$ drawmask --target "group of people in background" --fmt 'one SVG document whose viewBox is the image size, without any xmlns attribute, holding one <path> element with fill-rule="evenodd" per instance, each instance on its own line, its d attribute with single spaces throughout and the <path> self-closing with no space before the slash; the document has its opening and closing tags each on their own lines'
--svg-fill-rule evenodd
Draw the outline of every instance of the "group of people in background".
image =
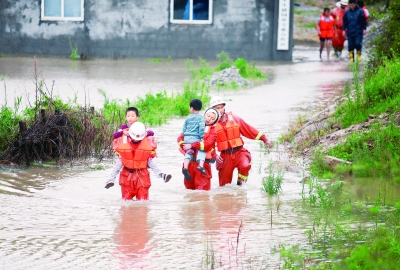
<svg viewBox="0 0 400 270">
<path fill-rule="evenodd" d="M 182 132 L 177 139 L 179 148 L 184 157 L 182 171 L 184 178 L 184 185 L 187 189 L 198 190 L 210 190 L 212 177 L 211 164 L 215 163 L 218 171 L 219 187 L 233 182 L 233 170 L 238 169 L 236 184 L 240 186 L 247 181 L 251 165 L 251 154 L 244 146 L 243 136 L 249 139 L 262 141 L 268 149 L 272 146 L 266 136 L 237 116 L 225 111 L 225 101 L 221 96 L 216 96 L 211 99 L 209 108 L 205 110 L 204 116 L 200 114 L 202 103 L 198 98 L 190 101 L 190 114 L 185 120 Z M 171 175 L 162 171 L 155 162 L 157 144 L 154 138 L 154 132 L 146 128 L 143 123 L 139 122 L 139 110 L 134 107 L 129 107 L 126 111 L 126 122 L 114 135 L 113 148 L 118 156 L 117 162 L 106 182 L 105 189 L 112 187 L 118 174 L 123 200 L 130 200 L 135 198 L 139 200 L 149 200 L 149 189 L 151 185 L 149 168 L 160 178 L 167 182 L 171 179 Z"/>
<path fill-rule="evenodd" d="M 316 23 L 316 27 L 320 41 L 320 59 L 322 59 L 322 54 L 324 47 L 326 47 L 327 53 L 327 60 L 329 60 L 331 43 L 334 49 L 334 57 L 340 57 L 344 48 L 344 43 L 347 38 L 350 62 L 361 61 L 361 57 L 363 36 L 366 34 L 366 30 L 368 23 L 369 12 L 363 1 L 349 0 L 341 0 L 336 3 L 336 7 L 331 11 L 330 8 L 326 7 Z"/>
</svg>

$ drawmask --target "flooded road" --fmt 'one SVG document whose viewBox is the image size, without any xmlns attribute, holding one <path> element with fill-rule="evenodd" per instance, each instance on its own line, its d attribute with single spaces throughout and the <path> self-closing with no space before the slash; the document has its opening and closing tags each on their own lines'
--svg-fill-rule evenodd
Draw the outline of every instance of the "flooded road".
<svg viewBox="0 0 400 270">
<path fill-rule="evenodd" d="M 34 168 L 23 171 L 4 171 L 0 173 L 0 214 L 1 218 L 0 235 L 0 269 L 206 269 L 212 266 L 206 262 L 214 254 L 216 263 L 214 268 L 256 268 L 279 269 L 279 255 L 272 255 L 272 249 L 282 244 L 301 244 L 305 242 L 307 225 L 303 218 L 293 210 L 301 201 L 302 186 L 299 182 L 302 174 L 286 173 L 280 197 L 269 197 L 260 190 L 264 169 L 270 161 L 281 158 L 281 153 L 275 149 L 268 155 L 261 154 L 259 142 L 245 139 L 245 146 L 252 154 L 252 168 L 247 184 L 240 188 L 233 184 L 218 188 L 217 171 L 213 168 L 212 190 L 208 192 L 185 190 L 181 170 L 182 157 L 177 148 L 176 140 L 185 118 L 176 118 L 159 127 L 150 127 L 155 133 L 159 145 L 157 164 L 173 176 L 169 183 L 165 183 L 151 172 L 152 183 L 149 202 L 121 202 L 119 185 L 105 190 L 104 183 L 111 170 L 112 162 L 103 163 L 107 170 L 94 170 Z M 283 63 L 257 62 L 257 66 L 270 75 L 273 80 L 256 88 L 219 92 L 227 101 L 226 109 L 233 112 L 274 140 L 287 128 L 289 120 L 295 118 L 300 113 L 310 112 L 336 94 L 343 81 L 351 77 L 347 61 L 318 62 L 318 51 L 305 48 L 295 51 L 295 61 Z M 146 92 L 177 91 L 182 89 L 183 81 L 188 77 L 183 59 L 157 64 L 146 59 L 138 60 L 114 60 L 102 59 L 84 62 L 75 62 L 68 59 L 50 58 L 38 58 L 37 63 L 48 84 L 55 79 L 55 91 L 64 99 L 73 99 L 75 92 L 79 103 L 85 102 L 85 92 L 89 93 L 91 105 L 100 107 L 103 101 L 96 89 L 101 88 L 112 98 L 132 99 L 137 95 L 143 96 Z M 33 63 L 32 58 L 0 58 L 0 77 L 5 75 L 7 94 L 1 93 L 0 100 L 7 99 L 9 104 L 17 95 L 24 95 L 24 99 L 32 97 L 34 88 L 32 82 Z"/>
</svg>

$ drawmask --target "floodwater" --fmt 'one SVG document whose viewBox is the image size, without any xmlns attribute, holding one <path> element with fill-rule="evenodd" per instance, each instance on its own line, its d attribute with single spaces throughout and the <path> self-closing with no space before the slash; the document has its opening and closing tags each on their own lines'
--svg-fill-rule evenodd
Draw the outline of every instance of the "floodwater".
<svg viewBox="0 0 400 270">
<path fill-rule="evenodd" d="M 305 244 L 307 223 L 294 209 L 301 201 L 301 173 L 286 173 L 280 197 L 269 197 L 260 190 L 264 169 L 271 160 L 282 159 L 284 155 L 276 148 L 269 154 L 261 154 L 259 142 L 245 139 L 245 145 L 252 153 L 252 169 L 247 184 L 242 187 L 231 185 L 218 188 L 217 171 L 213 167 L 212 191 L 190 191 L 184 188 L 181 170 L 182 155 L 177 150 L 176 138 L 180 132 L 184 118 L 176 118 L 161 126 L 151 127 L 159 144 L 157 164 L 165 171 L 174 175 L 169 183 L 165 183 L 151 172 L 152 183 L 149 202 L 121 201 L 119 185 L 105 190 L 104 183 L 114 161 L 102 162 L 107 170 L 93 170 L 77 168 L 33 168 L 22 171 L 11 170 L 0 172 L 0 269 L 205 269 L 213 267 L 206 262 L 214 256 L 215 268 L 228 269 L 234 268 L 279 269 L 279 254 L 273 254 L 273 249 L 282 244 Z M 253 88 L 218 93 L 227 100 L 226 110 L 231 110 L 275 141 L 288 127 L 288 122 L 300 113 L 309 113 L 335 95 L 343 81 L 351 77 L 346 60 L 326 62 L 319 62 L 316 48 L 299 48 L 294 51 L 294 61 L 281 63 L 257 62 L 257 66 L 269 74 L 271 80 L 267 83 Z M 103 99 L 96 89 L 103 89 L 110 98 L 133 99 L 148 92 L 180 91 L 184 80 L 188 78 L 183 59 L 160 63 L 153 63 L 146 59 L 116 60 L 106 59 L 78 62 L 67 59 L 37 57 L 36 63 L 46 81 L 49 90 L 54 79 L 53 94 L 58 94 L 64 99 L 77 99 L 78 103 L 100 107 Z M 0 77 L 5 76 L 6 90 L 1 93 L 0 100 L 11 104 L 16 96 L 22 96 L 25 104 L 34 97 L 33 70 L 33 58 L 24 57 L 16 58 L 2 57 L 0 61 Z"/>
</svg>

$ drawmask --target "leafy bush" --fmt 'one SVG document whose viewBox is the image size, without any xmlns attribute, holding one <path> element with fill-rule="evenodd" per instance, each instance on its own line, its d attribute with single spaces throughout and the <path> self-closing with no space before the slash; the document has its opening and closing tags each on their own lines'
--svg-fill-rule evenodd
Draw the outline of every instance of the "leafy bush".
<svg viewBox="0 0 400 270">
<path fill-rule="evenodd" d="M 224 69 L 232 67 L 234 62 L 233 61 L 229 56 L 229 54 L 223 51 L 217 55 L 217 59 L 219 63 L 217 67 L 216 66 L 215 71 L 220 71 Z"/>
<path fill-rule="evenodd" d="M 15 110 L 5 106 L 3 106 L 0 110 L 0 120 L 1 118 L 0 125 L 0 154 L 8 147 L 11 142 L 12 139 L 15 138 L 19 131 L 19 127 L 18 123 L 21 119 L 21 116 L 17 115 L 16 116 Z"/>
<path fill-rule="evenodd" d="M 393 99 L 395 96 L 400 94 L 400 57 L 397 57 L 384 63 L 385 65 L 378 67 L 376 72 L 372 73 L 367 73 L 364 85 L 364 92 L 365 106 L 366 108 L 373 107 L 378 103 L 383 100 Z"/>
<path fill-rule="evenodd" d="M 391 60 L 392 59 L 400 56 L 400 0 L 391 0 L 388 10 L 388 17 L 385 21 L 383 27 L 380 28 L 382 32 L 373 42 L 374 49 L 373 53 L 375 57 L 372 58 L 372 66 L 377 67 L 384 64 L 387 59 Z"/>
<path fill-rule="evenodd" d="M 193 60 L 189 59 L 186 60 L 185 63 L 187 69 L 191 75 L 192 79 L 196 80 L 200 80 L 208 77 L 214 73 L 214 71 L 213 69 L 209 67 L 209 64 L 205 59 L 199 58 L 199 68 L 196 68 L 194 64 Z"/>
<path fill-rule="evenodd" d="M 206 78 L 210 76 L 214 73 L 234 66 L 239 70 L 239 74 L 243 77 L 249 79 L 265 79 L 267 75 L 262 72 L 256 67 L 254 61 L 250 66 L 245 58 L 239 58 L 235 61 L 229 57 L 229 54 L 223 51 L 217 55 L 217 59 L 219 63 L 214 69 L 210 68 L 209 63 L 205 59 L 199 58 L 199 68 L 196 68 L 192 60 L 188 59 L 185 63 L 187 68 L 191 75 L 194 80 L 200 80 Z"/>
</svg>

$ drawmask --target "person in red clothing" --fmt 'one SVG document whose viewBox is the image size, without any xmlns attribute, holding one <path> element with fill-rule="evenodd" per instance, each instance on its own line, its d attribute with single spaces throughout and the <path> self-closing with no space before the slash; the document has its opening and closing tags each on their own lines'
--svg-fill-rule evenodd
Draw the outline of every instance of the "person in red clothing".
<svg viewBox="0 0 400 270">
<path fill-rule="evenodd" d="M 220 114 L 220 119 L 215 128 L 217 133 L 216 143 L 218 151 L 220 151 L 220 155 L 216 155 L 216 167 L 219 172 L 219 185 L 223 186 L 232 182 L 233 172 L 236 167 L 238 170 L 238 174 L 237 185 L 242 185 L 242 183 L 247 181 L 251 164 L 251 155 L 249 151 L 243 147 L 244 143 L 241 136 L 255 140 L 261 140 L 266 147 L 270 148 L 271 145 L 266 136 L 253 127 L 248 124 L 238 116 L 234 115 L 231 112 L 225 113 L 225 102 L 220 96 L 215 96 L 210 101 L 210 106 L 218 110 Z"/>
<path fill-rule="evenodd" d="M 348 0 L 341 0 L 341 1 L 337 3 L 336 7 L 332 10 L 331 15 L 334 19 L 335 23 L 334 35 L 332 41 L 332 45 L 334 49 L 334 56 L 339 57 L 340 57 L 344 47 L 345 38 L 343 35 L 343 18 L 348 6 Z"/>
<path fill-rule="evenodd" d="M 124 135 L 129 136 L 129 129 L 132 124 L 139 120 L 139 112 L 137 108 L 133 107 L 126 108 L 126 124 L 123 124 L 117 132 L 112 135 L 114 139 L 113 144 L 118 144 L 119 140 L 118 139 Z M 110 175 L 106 181 L 105 188 L 107 189 L 114 186 L 115 180 L 123 166 L 120 159 L 118 157 L 117 162 L 114 166 Z M 164 173 L 162 171 L 158 166 L 153 160 L 149 160 L 149 167 L 159 178 L 163 178 L 164 182 L 168 182 L 172 177 L 170 174 Z M 154 136 L 154 132 L 146 128 L 147 136 Z M 118 152 L 116 151 L 117 156 L 119 156 Z M 113 147 L 115 151 L 115 146 L 113 146 Z"/>
<path fill-rule="evenodd" d="M 122 199 L 125 200 L 132 200 L 135 196 L 137 200 L 148 200 L 149 196 L 148 194 L 151 184 L 149 172 L 147 169 L 148 165 L 148 161 L 156 156 L 155 150 L 157 147 L 153 137 L 146 137 L 147 133 L 144 124 L 140 122 L 134 122 L 129 129 L 129 136 L 125 135 L 121 136 L 115 144 L 115 150 L 119 153 L 123 167 L 120 173 L 119 182 L 121 187 Z"/>
<path fill-rule="evenodd" d="M 363 1 L 358 1 L 357 3 L 360 8 L 364 11 L 364 15 L 367 23 L 368 25 L 369 12 Z"/>
<path fill-rule="evenodd" d="M 327 55 L 327 59 L 329 62 L 330 50 L 331 42 L 334 35 L 334 19 L 330 14 L 330 9 L 328 8 L 324 8 L 324 10 L 323 14 L 321 14 L 319 19 L 315 26 L 317 30 L 319 38 L 320 38 L 320 59 L 322 59 L 322 52 L 325 45 L 326 45 Z"/>
<path fill-rule="evenodd" d="M 219 113 L 217 109 L 210 108 L 205 111 L 204 117 L 205 115 L 206 125 L 204 137 L 202 142 L 195 142 L 188 146 L 184 144 L 183 134 L 181 133 L 177 140 L 180 148 L 180 151 L 184 154 L 185 149 L 198 149 L 202 150 L 206 152 L 206 159 L 204 164 L 204 168 L 206 172 L 205 175 L 198 170 L 197 169 L 198 163 L 195 158 L 190 161 L 188 169 L 189 173 L 192 177 L 192 181 L 184 178 L 184 184 L 187 189 L 198 190 L 210 190 L 211 186 L 211 181 L 212 175 L 210 163 L 215 163 L 215 151 L 214 149 L 216 137 L 215 126 L 219 119 Z"/>
</svg>

